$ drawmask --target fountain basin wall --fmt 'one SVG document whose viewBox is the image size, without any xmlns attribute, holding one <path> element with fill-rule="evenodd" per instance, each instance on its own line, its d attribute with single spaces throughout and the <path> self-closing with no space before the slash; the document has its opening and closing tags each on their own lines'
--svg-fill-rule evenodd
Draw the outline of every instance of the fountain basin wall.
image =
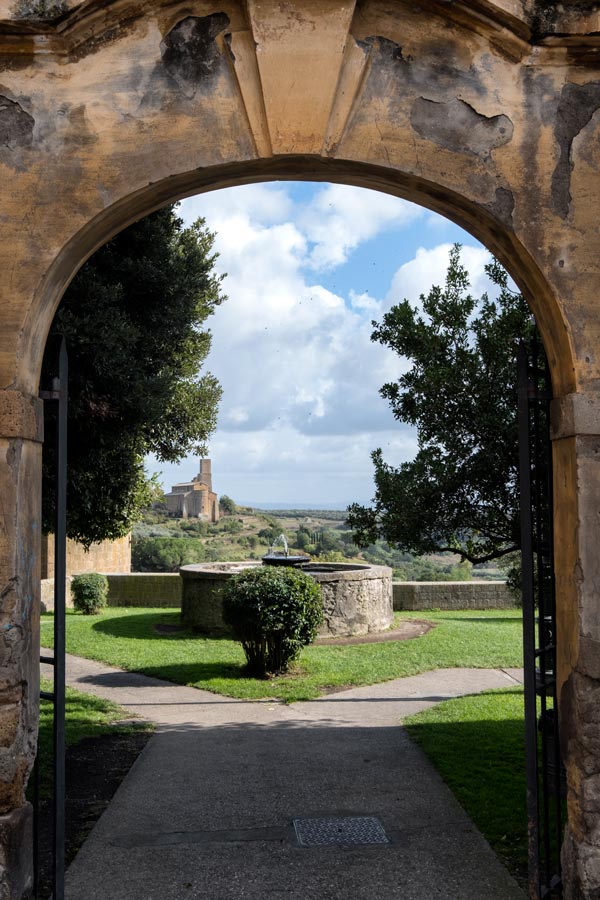
<svg viewBox="0 0 600 900">
<path fill-rule="evenodd" d="M 200 632 L 216 636 L 229 635 L 230 630 L 223 620 L 223 593 L 225 585 L 230 578 L 249 568 L 260 566 L 260 562 L 247 561 L 243 562 L 212 563 L 189 565 L 180 568 L 179 573 L 182 579 L 181 606 L 181 619 L 184 624 Z"/>
<path fill-rule="evenodd" d="M 324 620 L 318 635 L 325 637 L 363 635 L 384 630 L 389 627 L 393 619 L 392 570 L 384 566 L 315 562 L 302 567 L 322 587 Z M 231 633 L 222 618 L 223 589 L 228 579 L 242 571 L 260 564 L 252 561 L 233 563 L 213 563 L 184 566 L 180 570 L 182 581 L 182 622 L 200 632 L 217 636 Z"/>
</svg>

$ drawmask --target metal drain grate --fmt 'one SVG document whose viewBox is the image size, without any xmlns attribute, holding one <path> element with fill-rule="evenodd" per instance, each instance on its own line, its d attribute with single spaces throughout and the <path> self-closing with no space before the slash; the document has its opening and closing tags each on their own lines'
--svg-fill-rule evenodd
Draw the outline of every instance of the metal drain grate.
<svg viewBox="0 0 600 900">
<path fill-rule="evenodd" d="M 293 819 L 293 823 L 298 841 L 301 847 L 310 847 L 330 845 L 359 845 L 388 844 L 389 840 L 381 823 L 376 817 L 344 817 L 336 818 Z"/>
</svg>

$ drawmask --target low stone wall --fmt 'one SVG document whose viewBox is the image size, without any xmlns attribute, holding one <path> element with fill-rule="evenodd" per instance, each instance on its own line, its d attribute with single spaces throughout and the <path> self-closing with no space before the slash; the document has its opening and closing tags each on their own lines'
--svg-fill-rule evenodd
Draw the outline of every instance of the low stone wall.
<svg viewBox="0 0 600 900">
<path fill-rule="evenodd" d="M 131 573 L 121 574 L 110 573 L 106 575 L 109 584 L 107 601 L 109 607 L 171 607 L 179 609 L 181 605 L 181 580 L 178 573 Z M 54 578 L 41 580 L 41 612 L 49 612 L 54 610 Z M 69 608 L 73 606 L 70 588 L 72 580 L 71 576 L 66 577 L 66 603 Z"/>
<path fill-rule="evenodd" d="M 493 609 L 516 608 L 517 602 L 504 581 L 461 581 L 459 582 L 393 582 L 393 602 L 394 610 L 462 609 Z"/>
<path fill-rule="evenodd" d="M 181 580 L 178 573 L 129 573 L 127 574 L 107 574 L 109 586 L 108 595 L 108 605 L 114 607 L 166 607 L 181 608 Z"/>
<path fill-rule="evenodd" d="M 393 610 L 460 609 L 491 609 L 514 608 L 517 603 L 503 581 L 470 581 L 464 582 L 393 582 Z M 116 574 L 106 574 L 109 582 L 108 606 L 117 607 L 182 607 L 182 579 L 178 573 L 138 573 Z M 196 603 L 186 606 L 184 616 L 190 625 L 210 632 L 222 622 L 220 602 L 223 583 L 232 574 L 232 563 L 226 563 L 222 572 L 218 571 L 219 563 L 209 565 L 212 572 L 206 574 L 201 590 L 205 599 L 209 591 L 212 602 L 202 604 L 203 609 L 200 614 Z M 355 631 L 361 633 L 387 627 L 383 620 L 387 615 L 386 597 L 373 594 L 377 587 L 377 582 L 365 574 L 360 590 L 371 593 L 371 618 L 374 614 L 373 605 L 381 604 L 382 616 L 376 628 Z M 48 578 L 41 581 L 41 611 L 52 611 L 54 607 L 54 578 Z M 333 596 L 328 600 L 328 582 L 340 582 L 333 574 L 324 573 L 319 579 L 324 592 L 324 605 L 330 606 L 329 617 L 335 619 Z M 70 591 L 71 576 L 67 580 L 67 606 L 73 606 Z M 238 570 L 260 564 L 250 561 L 238 564 Z M 347 588 L 352 592 L 358 587 L 356 575 L 348 576 L 355 585 Z M 357 610 L 347 609 L 342 618 L 353 618 Z M 346 597 L 346 604 L 354 605 L 354 599 Z M 201 615 L 201 621 L 195 621 L 196 615 Z M 190 587 L 191 593 L 188 597 L 193 597 L 194 588 Z M 343 585 L 340 598 L 346 593 Z M 328 630 L 328 634 L 333 634 L 335 630 Z M 339 599 L 334 604 L 339 606 Z"/>
</svg>

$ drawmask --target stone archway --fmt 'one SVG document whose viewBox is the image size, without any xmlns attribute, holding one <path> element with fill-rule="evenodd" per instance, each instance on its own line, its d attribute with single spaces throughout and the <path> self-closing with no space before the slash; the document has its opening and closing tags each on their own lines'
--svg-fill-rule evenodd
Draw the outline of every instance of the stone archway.
<svg viewBox="0 0 600 900">
<path fill-rule="evenodd" d="M 0 684 L 0 841 L 3 853 L 2 889 L 9 898 L 25 897 L 29 875 L 28 810 L 22 794 L 34 753 L 37 713 L 37 619 L 38 613 L 40 420 L 37 387 L 45 336 L 65 286 L 88 255 L 122 227 L 164 203 L 202 190 L 274 178 L 340 181 L 395 193 L 449 216 L 484 242 L 512 272 L 536 314 L 550 360 L 555 397 L 556 529 L 562 722 L 569 779 L 569 824 L 564 855 L 568 898 L 593 898 L 600 889 L 600 764 L 595 707 L 600 690 L 600 571 L 596 549 L 600 527 L 600 317 L 597 313 L 600 89 L 596 74 L 600 17 L 596 3 L 585 0 L 566 12 L 559 3 L 530 0 L 399 0 L 385 4 L 377 0 L 195 0 L 191 1 L 79 0 L 0 0 L 0 272 L 0 477 L 3 525 L 0 563 L 2 680 Z"/>
</svg>

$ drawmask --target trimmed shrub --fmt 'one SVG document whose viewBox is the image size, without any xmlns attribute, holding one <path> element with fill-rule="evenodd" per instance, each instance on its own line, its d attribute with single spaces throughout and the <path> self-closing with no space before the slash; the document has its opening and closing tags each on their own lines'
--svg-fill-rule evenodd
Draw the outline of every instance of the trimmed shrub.
<svg viewBox="0 0 600 900">
<path fill-rule="evenodd" d="M 267 566 L 244 571 L 227 582 L 224 590 L 223 617 L 244 649 L 249 674 L 261 677 L 285 672 L 304 646 L 314 640 L 323 617 L 321 588 L 308 574 L 292 568 Z"/>
<path fill-rule="evenodd" d="M 89 615 L 97 614 L 107 604 L 108 581 L 105 575 L 94 573 L 82 574 L 73 576 L 71 584 L 71 591 L 75 610 L 83 613 Z"/>
</svg>

